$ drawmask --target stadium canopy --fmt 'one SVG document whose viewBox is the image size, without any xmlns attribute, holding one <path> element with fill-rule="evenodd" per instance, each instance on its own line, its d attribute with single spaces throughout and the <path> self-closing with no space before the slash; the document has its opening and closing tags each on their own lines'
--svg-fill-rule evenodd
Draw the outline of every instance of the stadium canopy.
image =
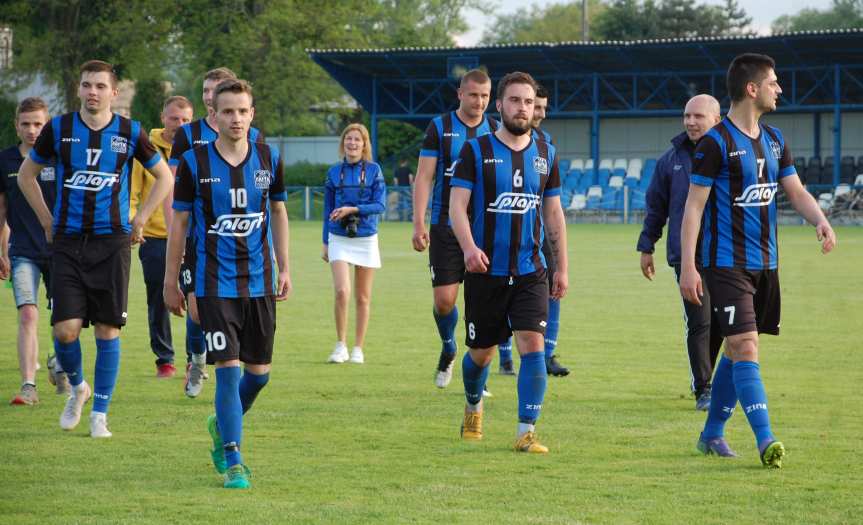
<svg viewBox="0 0 863 525">
<path fill-rule="evenodd" d="M 716 37 L 621 41 L 507 44 L 481 47 L 430 47 L 379 49 L 308 49 L 308 54 L 371 114 L 373 147 L 377 142 L 377 124 L 380 119 L 403 120 L 423 125 L 432 117 L 457 107 L 458 78 L 467 70 L 482 66 L 495 81 L 514 69 L 529 72 L 550 90 L 548 118 L 582 118 L 591 120 L 591 155 L 599 163 L 600 121 L 605 118 L 625 118 L 679 116 L 688 98 L 702 92 L 714 94 L 727 109 L 729 102 L 725 86 L 726 67 L 736 55 L 746 52 L 765 53 L 775 58 L 782 92 L 778 113 L 813 113 L 814 138 L 813 151 L 820 157 L 820 113 L 834 113 L 834 179 L 838 183 L 841 152 L 841 112 L 863 111 L 863 29 L 851 29 L 792 33 L 754 37 Z"/>
</svg>

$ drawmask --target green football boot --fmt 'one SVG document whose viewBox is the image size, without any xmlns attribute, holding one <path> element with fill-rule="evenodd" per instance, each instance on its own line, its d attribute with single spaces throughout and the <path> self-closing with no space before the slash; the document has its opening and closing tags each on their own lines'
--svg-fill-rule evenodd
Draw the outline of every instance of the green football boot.
<svg viewBox="0 0 863 525">
<path fill-rule="evenodd" d="M 210 451 L 212 461 L 216 471 L 220 474 L 224 474 L 227 469 L 226 462 L 222 440 L 218 429 L 217 420 L 215 415 L 209 415 L 207 422 L 207 428 L 212 441 L 212 448 Z"/>
<path fill-rule="evenodd" d="M 227 469 L 225 475 L 224 488 L 235 489 L 246 489 L 250 488 L 249 478 L 251 474 L 250 470 L 244 464 L 237 464 Z"/>
</svg>

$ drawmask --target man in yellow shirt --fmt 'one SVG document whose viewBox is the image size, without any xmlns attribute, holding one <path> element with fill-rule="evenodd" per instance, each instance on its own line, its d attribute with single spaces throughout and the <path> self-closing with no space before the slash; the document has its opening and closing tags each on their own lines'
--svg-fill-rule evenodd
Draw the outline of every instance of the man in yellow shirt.
<svg viewBox="0 0 863 525">
<path fill-rule="evenodd" d="M 155 210 L 144 228 L 145 242 L 139 247 L 139 257 L 142 265 L 147 294 L 149 332 L 151 349 L 156 356 L 157 377 L 168 378 L 175 376 L 174 359 L 169 314 L 164 304 L 162 292 L 162 285 L 164 278 L 167 235 L 171 218 L 171 196 Z M 169 159 L 176 129 L 189 122 L 193 119 L 193 106 L 189 100 L 181 96 L 172 96 L 165 101 L 161 115 L 164 128 L 157 128 L 150 131 L 149 139 L 163 158 Z M 135 160 L 131 178 L 131 193 L 130 216 L 134 217 L 139 203 L 145 201 L 156 179 Z"/>
</svg>

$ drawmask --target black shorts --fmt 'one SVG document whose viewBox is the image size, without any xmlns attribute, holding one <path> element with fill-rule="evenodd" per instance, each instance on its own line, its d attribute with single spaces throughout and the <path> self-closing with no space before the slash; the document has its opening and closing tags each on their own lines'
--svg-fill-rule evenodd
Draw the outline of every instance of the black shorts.
<svg viewBox="0 0 863 525">
<path fill-rule="evenodd" d="M 546 261 L 549 289 L 551 290 L 553 284 L 554 276 L 557 270 L 556 260 L 553 253 L 547 236 L 544 236 L 542 247 L 542 252 Z"/>
<path fill-rule="evenodd" d="M 239 360 L 247 364 L 270 364 L 272 360 L 273 343 L 276 326 L 275 305 L 275 296 L 246 298 L 196 297 L 201 328 L 204 335 L 208 364 L 214 364 L 220 361 Z"/>
<path fill-rule="evenodd" d="M 195 244 L 190 235 L 186 239 L 183 258 L 180 268 L 179 279 L 180 288 L 184 295 L 195 292 L 195 282 L 194 278 L 195 272 L 195 257 L 196 259 Z"/>
<path fill-rule="evenodd" d="M 53 255 L 51 263 L 51 294 L 53 302 L 51 324 L 72 319 L 82 319 L 84 327 L 97 323 L 120 327 L 126 324 L 127 316 L 128 290 L 131 255 L 130 237 L 127 233 L 103 235 L 56 235 L 53 242 Z"/>
<path fill-rule="evenodd" d="M 487 348 L 504 342 L 512 335 L 513 331 L 533 331 L 544 335 L 547 323 L 549 290 L 546 270 L 541 270 L 534 273 L 520 276 L 500 277 L 483 274 L 467 273 L 465 277 L 464 290 L 466 334 L 466 345 L 470 348 Z"/>
<path fill-rule="evenodd" d="M 429 266 L 431 273 L 433 287 L 459 283 L 463 281 L 465 275 L 464 256 L 457 239 L 451 227 L 444 224 L 430 226 Z"/>
<path fill-rule="evenodd" d="M 704 277 L 709 291 L 714 321 L 718 323 L 724 337 L 750 332 L 766 333 L 773 335 L 779 335 L 781 303 L 778 270 L 766 270 L 754 271 L 732 268 L 704 268 Z"/>
</svg>

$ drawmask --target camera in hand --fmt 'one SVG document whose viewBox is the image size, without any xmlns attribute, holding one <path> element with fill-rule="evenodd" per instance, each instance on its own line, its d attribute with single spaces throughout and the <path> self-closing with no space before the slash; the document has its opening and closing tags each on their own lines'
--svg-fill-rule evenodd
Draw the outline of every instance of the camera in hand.
<svg viewBox="0 0 863 525">
<path fill-rule="evenodd" d="M 357 214 L 353 214 L 345 217 L 340 220 L 340 224 L 346 231 L 346 233 L 349 238 L 353 238 L 357 236 L 358 231 L 358 227 L 360 223 L 360 218 Z"/>
</svg>

